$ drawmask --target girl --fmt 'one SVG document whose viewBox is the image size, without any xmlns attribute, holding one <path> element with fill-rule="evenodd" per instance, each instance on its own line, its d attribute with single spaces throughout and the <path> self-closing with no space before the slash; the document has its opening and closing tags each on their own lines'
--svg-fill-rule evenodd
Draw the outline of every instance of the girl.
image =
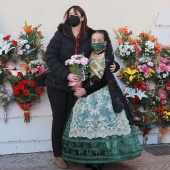
<svg viewBox="0 0 170 170">
<path fill-rule="evenodd" d="M 90 58 L 90 62 L 91 74 L 89 80 L 90 86 L 76 90 L 75 94 L 77 97 L 81 97 L 82 95 L 87 94 L 88 96 L 84 98 L 80 98 L 77 101 L 68 120 L 65 130 L 63 134 L 63 150 L 62 154 L 64 159 L 76 162 L 88 164 L 92 164 L 92 169 L 101 169 L 103 163 L 118 162 L 127 160 L 132 159 L 136 157 L 141 155 L 142 150 L 136 131 L 135 127 L 133 124 L 133 117 L 131 113 L 129 105 L 123 95 L 121 90 L 118 85 L 114 77 L 109 70 L 109 64 L 113 59 L 113 52 L 110 40 L 106 31 L 102 30 L 98 30 L 92 34 L 92 41 L 91 45 L 93 49 Z"/>
</svg>

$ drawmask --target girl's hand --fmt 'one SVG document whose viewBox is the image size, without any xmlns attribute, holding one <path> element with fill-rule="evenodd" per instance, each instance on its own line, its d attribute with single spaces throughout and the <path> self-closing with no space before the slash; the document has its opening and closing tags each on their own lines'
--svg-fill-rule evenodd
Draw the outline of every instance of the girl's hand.
<svg viewBox="0 0 170 170">
<path fill-rule="evenodd" d="M 74 95 L 77 97 L 80 97 L 86 94 L 86 90 L 83 88 L 77 88 L 75 92 L 74 91 Z"/>
<path fill-rule="evenodd" d="M 110 65 L 110 71 L 113 72 L 116 70 L 116 65 L 113 61 L 113 63 L 114 64 Z"/>
<path fill-rule="evenodd" d="M 72 82 L 76 82 L 80 80 L 79 76 L 74 74 L 70 73 L 67 77 L 68 80 Z"/>
</svg>

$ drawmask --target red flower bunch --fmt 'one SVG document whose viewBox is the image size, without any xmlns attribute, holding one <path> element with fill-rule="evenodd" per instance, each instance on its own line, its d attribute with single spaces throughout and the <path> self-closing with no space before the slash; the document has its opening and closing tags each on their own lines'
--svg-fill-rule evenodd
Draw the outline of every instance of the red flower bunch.
<svg viewBox="0 0 170 170">
<path fill-rule="evenodd" d="M 17 46 L 18 46 L 18 42 L 14 40 L 11 39 L 11 35 L 4 36 L 3 34 L 0 34 L 0 48 L 1 46 L 0 51 L 0 67 L 4 67 L 9 61 L 12 56 L 13 55 L 15 54 Z"/>
<path fill-rule="evenodd" d="M 20 81 L 13 87 L 13 93 L 16 98 L 25 103 L 29 103 L 33 101 L 37 98 L 39 98 L 39 97 L 43 92 L 43 88 L 41 86 L 37 86 L 36 82 L 33 80 L 24 79 Z"/>
</svg>

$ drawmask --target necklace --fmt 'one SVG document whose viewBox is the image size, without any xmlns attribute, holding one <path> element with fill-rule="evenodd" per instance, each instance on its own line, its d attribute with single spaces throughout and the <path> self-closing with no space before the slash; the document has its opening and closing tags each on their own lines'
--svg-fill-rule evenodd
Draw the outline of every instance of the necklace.
<svg viewBox="0 0 170 170">
<path fill-rule="evenodd" d="M 103 53 L 105 51 L 103 50 L 100 52 L 95 52 L 94 50 L 94 53 L 98 55 Z"/>
</svg>

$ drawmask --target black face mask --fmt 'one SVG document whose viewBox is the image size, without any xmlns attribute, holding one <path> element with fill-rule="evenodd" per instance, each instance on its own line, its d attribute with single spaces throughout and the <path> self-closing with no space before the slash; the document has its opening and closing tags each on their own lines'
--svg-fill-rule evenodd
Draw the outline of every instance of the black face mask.
<svg viewBox="0 0 170 170">
<path fill-rule="evenodd" d="M 69 23 L 72 27 L 74 27 L 78 26 L 80 22 L 80 18 L 79 17 L 75 15 L 71 15 L 68 19 Z"/>
</svg>

